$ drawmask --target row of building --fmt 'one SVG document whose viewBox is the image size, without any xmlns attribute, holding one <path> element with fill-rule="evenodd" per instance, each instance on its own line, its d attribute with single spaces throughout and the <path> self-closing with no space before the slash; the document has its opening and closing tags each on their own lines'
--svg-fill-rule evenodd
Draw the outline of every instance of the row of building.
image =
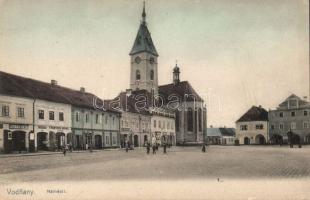
<svg viewBox="0 0 310 200">
<path fill-rule="evenodd" d="M 75 149 L 124 147 L 127 142 L 133 147 L 142 146 L 147 142 L 154 142 L 159 144 L 166 143 L 170 145 L 183 145 L 202 144 L 205 140 L 207 114 L 203 99 L 198 95 L 188 81 L 180 81 L 180 68 L 176 65 L 173 69 L 173 82 L 165 85 L 158 85 L 158 55 L 147 26 L 145 8 L 143 7 L 142 18 L 134 44 L 130 53 L 130 87 L 113 99 L 103 100 L 93 94 L 86 92 L 84 88 L 75 90 L 58 85 L 54 79 L 49 83 L 14 75 L 4 72 L 0 72 L 0 150 L 5 152 L 22 151 L 52 150 L 59 149 L 68 144 Z"/>
<path fill-rule="evenodd" d="M 237 142 L 241 144 L 285 144 L 289 143 L 302 144 L 310 144 L 310 103 L 306 100 L 299 97 L 294 94 L 292 94 L 281 103 L 279 105 L 276 109 L 267 111 L 267 110 L 260 106 L 254 106 L 250 108 L 247 112 L 236 121 L 236 134 Z"/>
</svg>

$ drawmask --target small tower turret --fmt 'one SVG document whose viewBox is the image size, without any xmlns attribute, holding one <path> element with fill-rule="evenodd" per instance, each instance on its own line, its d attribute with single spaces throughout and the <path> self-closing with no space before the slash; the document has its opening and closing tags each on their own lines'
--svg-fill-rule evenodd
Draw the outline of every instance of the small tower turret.
<svg viewBox="0 0 310 200">
<path fill-rule="evenodd" d="M 177 67 L 177 62 L 173 70 L 173 81 L 174 85 L 177 85 L 180 81 L 180 70 L 178 66 Z"/>
</svg>

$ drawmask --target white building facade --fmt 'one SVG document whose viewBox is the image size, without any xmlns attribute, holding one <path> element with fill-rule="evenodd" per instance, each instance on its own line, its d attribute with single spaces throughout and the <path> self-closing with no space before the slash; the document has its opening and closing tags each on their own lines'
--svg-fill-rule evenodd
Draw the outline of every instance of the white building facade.
<svg viewBox="0 0 310 200">
<path fill-rule="evenodd" d="M 33 99 L 20 97 L 10 96 L 0 94 L 0 107 L 1 111 L 0 120 L 0 151 L 3 152 L 8 153 L 16 151 L 34 151 L 35 141 L 33 130 L 33 103 L 34 103 Z"/>
</svg>

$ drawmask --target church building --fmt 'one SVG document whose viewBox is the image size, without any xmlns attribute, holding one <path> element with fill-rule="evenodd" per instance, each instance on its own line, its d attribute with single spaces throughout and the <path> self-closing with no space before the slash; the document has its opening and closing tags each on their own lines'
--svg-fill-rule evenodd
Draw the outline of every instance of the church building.
<svg viewBox="0 0 310 200">
<path fill-rule="evenodd" d="M 123 112 L 122 116 L 130 116 L 128 112 L 139 114 L 138 120 L 133 120 L 139 122 L 142 118 L 149 126 L 137 129 L 144 131 L 143 135 L 125 127 L 123 137 L 121 129 L 121 143 L 130 139 L 126 138 L 128 134 L 137 138 L 144 138 L 142 142 L 151 141 L 154 136 L 159 143 L 165 141 L 173 145 L 190 145 L 201 144 L 204 142 L 206 129 L 206 107 L 202 98 L 198 95 L 189 82 L 180 80 L 180 68 L 176 65 L 173 70 L 173 80 L 171 84 L 161 85 L 158 84 L 158 53 L 156 49 L 147 26 L 146 19 L 145 4 L 143 7 L 142 18 L 140 26 L 132 48 L 130 52 L 130 85 L 126 92 L 121 92 L 114 100 L 108 100 L 110 106 L 118 104 L 117 108 Z M 126 118 L 122 123 L 127 124 L 130 120 Z M 143 109 L 140 108 L 143 104 Z"/>
</svg>

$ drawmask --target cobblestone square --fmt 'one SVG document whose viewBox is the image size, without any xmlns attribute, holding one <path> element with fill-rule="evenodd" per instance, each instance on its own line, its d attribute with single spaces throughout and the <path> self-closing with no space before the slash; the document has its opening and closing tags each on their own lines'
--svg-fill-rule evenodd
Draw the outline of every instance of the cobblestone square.
<svg viewBox="0 0 310 200">
<path fill-rule="evenodd" d="M 195 179 L 251 179 L 300 178 L 308 178 L 310 175 L 310 149 L 307 145 L 302 148 L 295 148 L 291 149 L 286 146 L 209 146 L 206 153 L 202 153 L 200 147 L 173 147 L 169 149 L 167 154 L 163 154 L 163 150 L 161 147 L 155 156 L 151 154 L 147 155 L 144 148 L 137 148 L 126 153 L 124 150 L 106 150 L 93 152 L 73 153 L 67 153 L 66 157 L 62 153 L 49 155 L 29 156 L 2 158 L 0 164 L 1 182 L 18 182 L 49 181 L 101 180 L 115 180 L 130 179 L 135 180 L 140 179 L 144 180 Z"/>
<path fill-rule="evenodd" d="M 48 155 L 9 157 L 1 157 L 0 168 L 0 195 L 4 199 L 18 199 L 19 197 L 9 195 L 7 191 L 22 188 L 35 192 L 33 196 L 25 199 L 100 199 L 104 197 L 108 199 L 304 199 L 309 199 L 310 175 L 310 148 L 307 146 L 291 149 L 286 146 L 209 146 L 206 153 L 202 153 L 200 147 L 173 147 L 169 149 L 167 154 L 162 154 L 164 149 L 160 148 L 156 155 L 151 154 L 147 155 L 144 148 L 137 148 L 126 153 L 125 150 L 105 150 L 92 152 L 69 153 L 65 156 L 60 153 Z M 49 191 L 62 191 L 56 194 Z"/>
</svg>

